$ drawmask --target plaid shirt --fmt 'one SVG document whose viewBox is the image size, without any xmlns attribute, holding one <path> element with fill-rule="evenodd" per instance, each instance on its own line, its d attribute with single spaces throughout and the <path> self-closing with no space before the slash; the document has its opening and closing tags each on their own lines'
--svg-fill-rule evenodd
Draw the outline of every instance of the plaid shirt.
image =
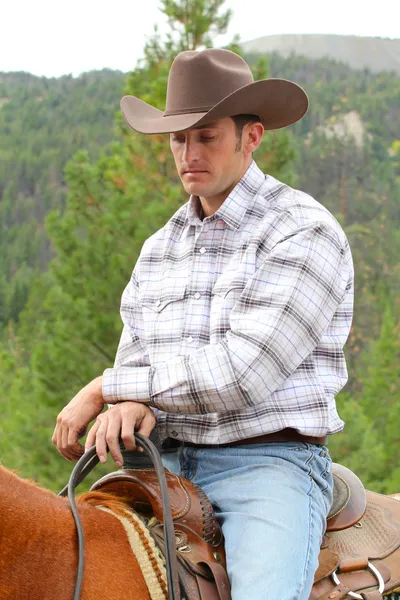
<svg viewBox="0 0 400 600">
<path fill-rule="evenodd" d="M 226 443 L 291 427 L 308 436 L 321 436 L 339 431 L 344 427 L 336 411 L 335 396 L 348 380 L 343 348 L 351 326 L 353 303 L 353 268 L 351 254 L 345 234 L 333 216 L 313 198 L 262 173 L 254 162 L 216 213 L 201 221 L 198 215 L 199 200 L 195 196 L 179 209 L 164 227 L 146 241 L 129 283 L 122 296 L 121 314 L 124 326 L 114 366 L 103 373 L 103 396 L 110 403 L 127 400 L 149 403 L 156 410 L 160 439 L 168 437 L 204 444 Z"/>
</svg>

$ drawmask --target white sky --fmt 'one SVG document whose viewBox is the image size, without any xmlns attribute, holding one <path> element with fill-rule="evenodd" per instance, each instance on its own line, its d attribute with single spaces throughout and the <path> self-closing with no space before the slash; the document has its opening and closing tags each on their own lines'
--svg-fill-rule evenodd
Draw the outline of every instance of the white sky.
<svg viewBox="0 0 400 600">
<path fill-rule="evenodd" d="M 126 72 L 132 70 L 141 54 L 146 38 L 152 34 L 154 23 L 163 24 L 163 15 L 159 12 L 160 0 L 70 0 L 66 3 L 59 0 L 20 0 L 19 2 L 3 1 L 0 11 L 0 71 L 27 71 L 38 75 L 55 76 L 70 73 L 75 75 L 88 70 L 106 68 L 119 69 Z M 377 3 L 364 0 L 336 0 L 332 2 L 317 0 L 282 0 L 278 2 L 266 2 L 262 0 L 226 0 L 225 7 L 232 8 L 234 12 L 227 35 L 215 41 L 215 45 L 222 45 L 229 42 L 237 32 L 243 42 L 266 35 L 289 33 L 325 33 L 396 38 L 400 37 L 400 3 L 396 0 L 381 0 Z"/>
</svg>

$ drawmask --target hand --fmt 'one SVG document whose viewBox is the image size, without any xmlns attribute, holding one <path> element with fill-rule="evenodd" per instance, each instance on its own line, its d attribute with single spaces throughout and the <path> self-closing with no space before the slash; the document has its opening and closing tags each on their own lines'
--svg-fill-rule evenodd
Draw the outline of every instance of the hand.
<svg viewBox="0 0 400 600">
<path fill-rule="evenodd" d="M 59 414 L 57 418 L 57 423 L 52 437 L 52 441 L 56 446 L 59 452 L 68 460 L 78 460 L 84 451 L 83 445 L 78 441 L 85 433 L 90 422 L 100 414 L 104 406 L 104 400 L 102 394 L 102 377 L 98 377 L 83 388 L 64 408 Z"/>
<path fill-rule="evenodd" d="M 107 459 L 107 445 L 113 459 L 118 467 L 122 467 L 123 459 L 119 445 L 119 437 L 121 437 L 125 447 L 128 450 L 136 450 L 136 446 L 134 434 L 135 431 L 147 437 L 149 437 L 156 423 L 156 420 L 153 412 L 146 404 L 130 401 L 125 401 L 117 404 L 105 412 L 98 416 L 95 423 L 88 434 L 85 445 L 85 450 L 87 450 L 95 444 L 98 457 L 103 464 Z"/>
</svg>

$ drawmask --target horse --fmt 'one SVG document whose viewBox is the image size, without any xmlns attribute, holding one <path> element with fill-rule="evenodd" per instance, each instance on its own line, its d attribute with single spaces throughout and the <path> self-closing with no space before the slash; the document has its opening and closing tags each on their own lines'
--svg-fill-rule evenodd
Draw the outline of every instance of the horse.
<svg viewBox="0 0 400 600">
<path fill-rule="evenodd" d="M 14 473 L 0 465 L 0 600 L 72 600 L 75 586 L 78 552 L 75 524 L 67 500 L 29 481 L 21 479 Z M 85 533 L 85 569 L 81 600 L 126 600 L 132 598 L 139 600 L 152 600 L 140 565 L 132 550 L 128 535 L 127 514 L 128 506 L 121 500 L 100 492 L 89 492 L 78 498 L 79 512 Z M 160 598 L 164 600 L 168 599 L 166 583 L 162 581 L 162 573 L 159 578 Z"/>
<path fill-rule="evenodd" d="M 21 479 L 16 474 L 0 465 L 0 600 L 73 600 L 78 561 L 78 550 L 75 523 L 67 500 L 29 481 Z M 128 498 L 124 499 L 117 495 L 95 490 L 82 495 L 78 499 L 79 514 L 85 534 L 85 567 L 81 600 L 125 600 L 129 598 L 137 600 L 168 600 L 168 591 L 163 560 L 145 525 L 133 510 Z M 121 484 L 120 475 L 111 475 L 105 477 L 108 485 Z M 137 483 L 136 475 L 127 473 L 123 484 Z M 392 594 L 386 598 L 395 599 L 400 597 L 391 586 Z M 391 567 L 398 571 L 397 557 Z M 387 500 L 396 504 L 400 497 L 398 493 L 396 499 Z"/>
</svg>

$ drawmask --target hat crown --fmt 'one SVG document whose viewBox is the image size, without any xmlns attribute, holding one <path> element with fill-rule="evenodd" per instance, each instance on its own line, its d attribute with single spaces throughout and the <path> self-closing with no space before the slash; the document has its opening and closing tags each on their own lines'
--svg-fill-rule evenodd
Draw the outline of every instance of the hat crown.
<svg viewBox="0 0 400 600">
<path fill-rule="evenodd" d="M 201 52 L 191 51 L 184 51 L 177 55 L 171 66 L 168 80 L 165 116 L 189 113 L 201 113 L 206 112 L 229 95 L 240 88 L 253 82 L 253 76 L 250 69 L 244 60 L 238 55 L 228 50 L 220 49 L 207 49 Z"/>
</svg>

